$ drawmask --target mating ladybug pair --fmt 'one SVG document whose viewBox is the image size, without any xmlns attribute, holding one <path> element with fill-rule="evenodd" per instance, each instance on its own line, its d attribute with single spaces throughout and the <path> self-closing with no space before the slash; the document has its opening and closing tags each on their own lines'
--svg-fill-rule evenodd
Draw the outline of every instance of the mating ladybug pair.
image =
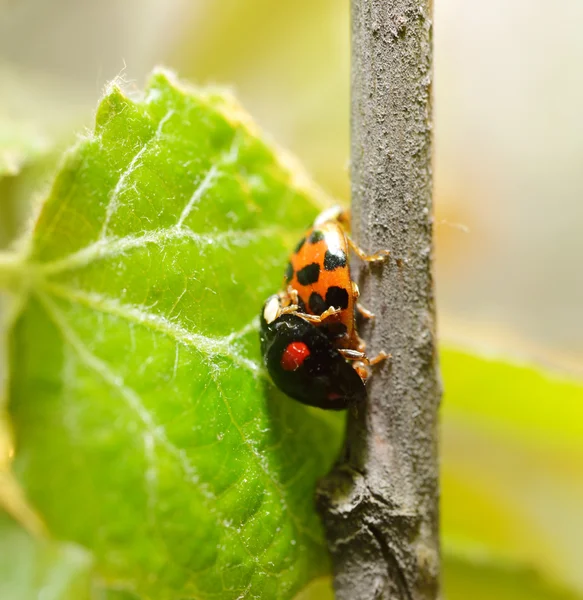
<svg viewBox="0 0 583 600">
<path fill-rule="evenodd" d="M 367 397 L 365 383 L 371 367 L 387 358 L 385 351 L 370 360 L 365 353 L 365 344 L 358 334 L 355 323 L 356 311 L 366 319 L 375 316 L 358 304 L 359 291 L 350 274 L 348 252 L 350 247 L 364 262 L 379 262 L 388 258 L 388 250 L 367 256 L 347 235 L 348 214 L 339 207 L 333 207 L 323 212 L 306 233 L 291 256 L 285 275 L 285 290 L 268 298 L 262 310 L 260 337 L 265 364 L 274 382 L 283 392 L 302 403 L 326 409 L 340 410 Z"/>
</svg>

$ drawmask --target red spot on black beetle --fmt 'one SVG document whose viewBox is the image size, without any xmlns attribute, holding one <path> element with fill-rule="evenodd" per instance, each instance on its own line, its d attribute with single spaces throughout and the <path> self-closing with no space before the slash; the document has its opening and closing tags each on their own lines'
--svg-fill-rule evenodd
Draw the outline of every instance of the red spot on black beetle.
<svg viewBox="0 0 583 600">
<path fill-rule="evenodd" d="M 282 355 L 280 363 L 282 368 L 286 371 L 296 371 L 303 363 L 306 358 L 310 355 L 310 351 L 307 345 L 302 342 L 291 342 L 285 349 Z"/>
</svg>

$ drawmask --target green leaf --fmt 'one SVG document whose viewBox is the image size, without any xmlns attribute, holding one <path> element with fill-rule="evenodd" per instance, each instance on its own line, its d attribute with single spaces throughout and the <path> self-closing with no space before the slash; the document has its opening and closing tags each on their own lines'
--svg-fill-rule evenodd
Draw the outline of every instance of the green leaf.
<svg viewBox="0 0 583 600">
<path fill-rule="evenodd" d="M 583 440 L 583 386 L 580 381 L 547 371 L 538 366 L 514 362 L 507 359 L 489 357 L 452 348 L 444 347 L 441 357 L 442 367 L 446 381 L 447 408 L 451 415 L 478 423 L 485 429 L 503 430 L 527 442 L 531 441 L 564 447 L 580 448 Z"/>
<path fill-rule="evenodd" d="M 91 560 L 87 552 L 71 544 L 60 544 L 46 540 L 40 541 L 35 540 L 6 515 L 0 511 L 0 575 L 0 597 L 12 600 L 35 600 L 39 598 L 50 600 L 83 600 L 91 598 L 90 574 Z"/>
<path fill-rule="evenodd" d="M 340 447 L 340 420 L 292 402 L 274 389 L 263 371 L 258 345 L 257 316 L 265 297 L 279 288 L 290 241 L 296 238 L 317 212 L 317 192 L 305 187 L 227 96 L 184 89 L 161 72 L 153 76 L 143 96 L 133 100 L 113 86 L 97 109 L 95 130 L 68 153 L 33 230 L 21 275 L 22 309 L 11 336 L 10 410 L 16 437 L 15 470 L 27 494 L 57 539 L 78 543 L 95 559 L 95 582 L 107 589 L 123 589 L 139 598 L 184 598 L 291 597 L 311 580 L 329 571 L 329 561 L 313 500 L 314 484 L 330 467 Z"/>
<path fill-rule="evenodd" d="M 456 556 L 464 558 L 485 557 L 498 563 L 521 564 L 534 570 L 549 580 L 559 581 L 583 592 L 582 550 L 580 532 L 583 526 L 583 384 L 567 377 L 546 372 L 538 367 L 480 356 L 447 347 L 441 353 L 445 393 L 442 417 L 442 523 L 444 548 Z"/>
</svg>

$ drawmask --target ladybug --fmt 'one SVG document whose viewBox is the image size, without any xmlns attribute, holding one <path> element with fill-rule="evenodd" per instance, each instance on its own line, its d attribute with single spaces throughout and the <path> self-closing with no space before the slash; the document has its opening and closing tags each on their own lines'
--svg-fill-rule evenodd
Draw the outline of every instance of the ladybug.
<svg viewBox="0 0 583 600">
<path fill-rule="evenodd" d="M 267 299 L 261 317 L 261 348 L 266 366 L 275 385 L 286 394 L 302 403 L 321 408 L 340 410 L 348 407 L 351 403 L 361 401 L 367 396 L 363 380 L 357 372 L 334 346 L 326 334 L 309 321 L 293 312 L 280 312 L 281 298 L 278 294 Z"/>
<path fill-rule="evenodd" d="M 369 375 L 369 368 L 386 359 L 388 354 L 381 352 L 371 360 L 366 355 L 364 342 L 358 334 L 355 321 L 356 312 L 369 319 L 375 316 L 357 303 L 359 295 L 358 287 L 351 277 L 348 256 L 349 247 L 366 262 L 384 261 L 390 252 L 384 251 L 369 256 L 358 248 L 346 233 L 348 214 L 339 207 L 332 207 L 321 214 L 299 243 L 289 259 L 284 280 L 285 290 L 269 298 L 265 304 L 261 316 L 261 346 L 265 364 L 275 384 L 288 395 L 306 404 L 322 408 L 342 409 L 366 397 L 365 381 Z"/>
</svg>

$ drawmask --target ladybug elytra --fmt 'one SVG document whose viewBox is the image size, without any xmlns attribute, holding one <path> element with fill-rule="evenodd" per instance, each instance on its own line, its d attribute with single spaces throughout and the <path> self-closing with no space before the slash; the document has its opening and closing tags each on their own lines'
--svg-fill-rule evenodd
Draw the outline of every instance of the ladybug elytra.
<svg viewBox="0 0 583 600">
<path fill-rule="evenodd" d="M 261 316 L 261 347 L 265 364 L 275 384 L 290 397 L 312 406 L 329 409 L 342 409 L 366 397 L 365 382 L 372 366 L 387 358 L 387 353 L 381 352 L 373 359 L 367 358 L 364 342 L 358 334 L 355 322 L 356 310 L 366 319 L 375 316 L 357 303 L 359 295 L 358 286 L 351 278 L 347 252 L 352 249 L 361 259 L 370 262 L 379 262 L 387 258 L 388 250 L 369 256 L 355 245 L 346 233 L 348 214 L 339 207 L 334 207 L 323 212 L 306 233 L 291 256 L 285 273 L 284 290 L 266 300 Z"/>
</svg>

